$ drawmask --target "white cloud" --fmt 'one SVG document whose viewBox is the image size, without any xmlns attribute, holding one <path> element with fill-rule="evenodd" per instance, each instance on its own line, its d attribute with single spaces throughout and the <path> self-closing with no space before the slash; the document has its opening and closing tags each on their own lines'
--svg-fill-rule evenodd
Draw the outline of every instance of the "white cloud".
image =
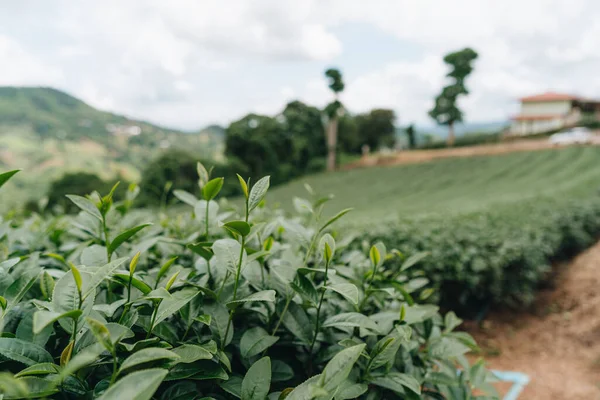
<svg viewBox="0 0 600 400">
<path fill-rule="evenodd" d="M 548 89 L 561 90 L 600 97 L 600 52 L 600 3 L 594 0 L 452 0 L 373 0 L 367 3 L 362 0 L 232 0 L 225 3 L 218 0 L 108 0 L 100 2 L 94 0 L 68 1 L 23 0 L 4 4 L 0 19 L 0 84 L 54 85 L 71 92 L 94 105 L 130 115 L 190 129 L 214 122 L 225 123 L 248 112 L 275 113 L 294 97 L 321 106 L 331 100 L 331 94 L 322 76 L 322 63 L 354 62 L 343 53 L 353 49 L 355 42 L 343 41 L 338 28 L 352 29 L 353 24 L 367 26 L 397 40 L 395 59 L 372 54 L 371 67 L 347 76 L 343 100 L 351 110 L 361 112 L 373 107 L 395 108 L 403 124 L 410 121 L 429 122 L 427 112 L 443 83 L 446 68 L 441 59 L 445 53 L 467 46 L 475 48 L 480 54 L 474 74 L 466 82 L 472 93 L 461 101 L 468 120 L 504 119 L 514 111 L 516 97 Z M 414 49 L 408 58 L 397 50 L 404 47 Z M 275 82 L 269 74 L 279 70 L 279 80 Z M 296 75 L 300 67 L 311 73 Z M 354 65 L 339 65 L 344 70 Z"/>
<path fill-rule="evenodd" d="M 40 85 L 51 84 L 56 84 L 62 80 L 62 74 L 59 68 L 49 65 L 45 63 L 34 55 L 26 51 L 18 42 L 7 36 L 0 34 L 0 67 L 0 85 L 27 85 L 36 84 Z"/>
</svg>

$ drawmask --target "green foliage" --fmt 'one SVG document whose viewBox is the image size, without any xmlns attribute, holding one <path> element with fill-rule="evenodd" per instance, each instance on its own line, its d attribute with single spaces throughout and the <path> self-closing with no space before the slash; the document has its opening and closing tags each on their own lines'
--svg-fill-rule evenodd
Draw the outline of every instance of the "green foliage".
<svg viewBox="0 0 600 400">
<path fill-rule="evenodd" d="M 415 129 L 414 124 L 412 124 L 407 127 L 405 131 L 408 138 L 409 148 L 412 149 L 416 148 L 416 133 Z"/>
<path fill-rule="evenodd" d="M 500 209 L 495 212 L 474 213 L 468 216 L 440 216 L 417 220 L 403 220 L 396 224 L 375 230 L 366 236 L 371 240 L 381 240 L 407 254 L 430 250 L 429 256 L 416 263 L 439 290 L 434 296 L 439 303 L 473 317 L 480 316 L 495 305 L 517 307 L 529 304 L 534 300 L 537 289 L 549 277 L 552 263 L 573 256 L 594 243 L 600 232 L 600 197 L 587 200 L 558 201 L 551 199 L 538 199 Z M 398 260 L 396 268 L 401 266 Z"/>
<path fill-rule="evenodd" d="M 0 395 L 7 399 L 32 397 L 166 399 L 210 398 L 215 399 L 351 399 L 474 398 L 474 391 L 490 391 L 491 374 L 479 363 L 471 367 L 463 355 L 476 346 L 469 334 L 453 331 L 460 322 L 454 314 L 440 315 L 436 306 L 415 302 L 426 292 L 427 280 L 422 276 L 414 277 L 390 268 L 397 255 L 377 242 L 370 254 L 348 248 L 353 238 L 331 230 L 347 217 L 346 209 L 327 219 L 322 213 L 327 197 L 295 202 L 304 205 L 301 215 L 290 218 L 262 206 L 270 182 L 267 177 L 251 185 L 234 177 L 234 183 L 249 187 L 245 205 L 240 212 L 214 200 L 196 200 L 183 215 L 169 217 L 151 211 L 117 207 L 120 203 L 110 195 L 70 196 L 82 211 L 76 216 L 18 218 L 1 227 L 0 292 L 5 297 L 0 323 L 0 356 L 4 373 L 0 382 Z M 417 255 L 403 269 L 417 275 Z M 205 214 L 196 212 L 200 204 L 213 212 Z M 206 199 L 212 199 L 216 191 L 207 188 Z"/>
<path fill-rule="evenodd" d="M 473 146 L 500 143 L 502 140 L 502 132 L 497 132 L 487 133 L 470 133 L 459 136 L 456 137 L 452 147 L 469 147 Z M 448 146 L 447 142 L 443 140 L 436 140 L 428 143 L 425 143 L 419 146 L 419 149 L 440 149 L 447 148 Z"/>
<path fill-rule="evenodd" d="M 434 108 L 428 113 L 439 125 L 448 125 L 449 129 L 448 145 L 452 145 L 454 138 L 453 125 L 457 122 L 461 122 L 463 117 L 462 111 L 458 108 L 457 103 L 458 96 L 465 95 L 469 93 L 465 85 L 465 78 L 472 72 L 473 68 L 472 64 L 477 59 L 478 55 L 475 51 L 469 48 L 454 52 L 449 54 L 444 57 L 444 62 L 452 68 L 446 76 L 452 79 L 451 83 L 443 88 L 441 93 L 436 97 Z"/>
<path fill-rule="evenodd" d="M 366 144 L 373 150 L 383 147 L 393 147 L 395 143 L 395 129 L 394 124 L 396 117 L 393 110 L 381 109 L 375 109 L 367 113 L 357 115 L 355 118 L 357 122 L 359 134 L 362 140 L 362 144 Z"/>
<path fill-rule="evenodd" d="M 170 203 L 174 201 L 176 191 L 184 191 L 194 196 L 191 201 L 195 202 L 195 197 L 202 197 L 198 176 L 197 159 L 189 152 L 178 150 L 170 150 L 165 152 L 158 158 L 149 163 L 142 173 L 140 199 L 139 204 L 156 206 Z M 226 177 L 221 190 L 221 194 L 228 196 L 239 194 L 239 189 L 234 179 L 236 171 L 246 171 L 234 157 L 227 164 L 206 162 L 207 166 L 213 166 L 212 176 Z"/>
<path fill-rule="evenodd" d="M 417 264 L 438 290 L 429 299 L 472 316 L 496 305 L 518 306 L 532 302 L 536 289 L 549 277 L 551 263 L 574 254 L 590 245 L 600 234 L 600 215 L 598 190 L 600 186 L 600 149 L 592 146 L 482 157 L 458 158 L 405 166 L 359 169 L 328 175 L 318 175 L 306 180 L 316 192 L 327 190 L 336 195 L 329 203 L 337 209 L 352 205 L 356 208 L 343 219 L 347 229 L 354 229 L 359 237 L 371 242 L 381 241 L 407 255 L 423 251 L 431 253 Z M 286 205 L 304 192 L 303 181 L 272 190 L 269 200 L 280 202 L 289 212 L 295 208 Z M 399 269 L 399 260 L 389 262 Z M 363 252 L 369 251 L 369 247 L 360 245 Z M 297 202 L 297 211 L 304 208 Z"/>
<path fill-rule="evenodd" d="M 56 206 L 69 213 L 75 212 L 77 209 L 73 203 L 66 197 L 67 194 L 72 195 L 77 195 L 82 196 L 97 190 L 101 192 L 108 192 L 115 182 L 105 182 L 98 176 L 92 173 L 77 172 L 75 173 L 67 173 L 60 178 L 52 182 L 47 195 L 48 199 L 47 207 L 52 209 Z M 122 198 L 127 190 L 127 185 L 123 184 L 118 189 L 116 196 Z"/>
</svg>

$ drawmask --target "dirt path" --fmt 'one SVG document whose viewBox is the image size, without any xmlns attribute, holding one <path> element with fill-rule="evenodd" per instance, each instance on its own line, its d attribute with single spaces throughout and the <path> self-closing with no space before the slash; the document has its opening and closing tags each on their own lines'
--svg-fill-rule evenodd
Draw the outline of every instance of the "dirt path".
<svg viewBox="0 0 600 400">
<path fill-rule="evenodd" d="M 526 139 L 500 143 L 484 145 L 445 149 L 400 151 L 384 155 L 380 154 L 376 154 L 365 157 L 353 163 L 346 164 L 342 169 L 349 169 L 379 165 L 391 165 L 417 163 L 430 161 L 445 158 L 501 154 L 516 152 L 540 150 L 555 148 L 546 137 L 539 139 Z M 600 135 L 597 133 L 594 137 L 593 144 L 600 145 Z"/>
<path fill-rule="evenodd" d="M 567 265 L 560 267 L 553 288 L 543 290 L 531 311 L 519 313 L 504 312 L 493 315 L 480 328 L 471 323 L 466 324 L 467 330 L 473 334 L 484 351 L 489 368 L 522 372 L 530 375 L 531 381 L 519 398 L 526 400 L 587 400 L 600 399 L 600 242 Z"/>
</svg>

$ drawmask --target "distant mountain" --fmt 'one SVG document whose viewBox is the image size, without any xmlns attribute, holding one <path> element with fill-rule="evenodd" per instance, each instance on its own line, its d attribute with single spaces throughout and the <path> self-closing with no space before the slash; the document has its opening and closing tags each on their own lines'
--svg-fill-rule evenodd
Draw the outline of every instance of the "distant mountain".
<svg viewBox="0 0 600 400">
<path fill-rule="evenodd" d="M 139 144 L 157 144 L 160 140 L 183 137 L 184 132 L 177 130 L 158 126 L 150 123 L 95 109 L 82 101 L 64 92 L 52 88 L 40 87 L 0 87 L 0 126 L 4 128 L 12 126 L 27 126 L 41 138 L 52 138 L 72 140 L 86 138 L 106 143 L 111 141 L 111 137 L 118 136 L 141 136 L 133 142 Z"/>
<path fill-rule="evenodd" d="M 213 124 L 215 125 L 210 125 L 204 128 L 200 131 L 201 134 L 205 134 L 204 133 L 218 137 L 224 138 L 225 134 L 226 128 L 223 127 L 219 125 Z"/>
<path fill-rule="evenodd" d="M 168 148 L 183 149 L 202 159 L 216 158 L 222 153 L 223 139 L 223 127 L 211 126 L 195 133 L 187 133 L 96 109 L 77 98 L 56 89 L 41 87 L 0 87 L 0 171 L 17 168 L 25 169 L 20 179 L 14 181 L 28 194 L 40 190 L 44 191 L 49 182 L 67 171 L 82 171 L 93 172 L 107 179 L 119 176 L 126 180 L 138 180 L 144 167 L 161 152 Z"/>
</svg>

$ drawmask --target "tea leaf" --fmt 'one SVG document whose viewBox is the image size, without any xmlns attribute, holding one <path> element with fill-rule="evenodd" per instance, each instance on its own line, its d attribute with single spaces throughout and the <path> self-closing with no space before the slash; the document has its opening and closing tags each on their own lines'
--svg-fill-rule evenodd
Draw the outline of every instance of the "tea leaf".
<svg viewBox="0 0 600 400">
<path fill-rule="evenodd" d="M 355 284 L 348 284 L 342 283 L 340 284 L 328 285 L 325 289 L 331 290 L 341 295 L 345 298 L 352 303 L 356 305 L 358 304 L 358 298 L 359 294 L 358 289 Z"/>
<path fill-rule="evenodd" d="M 382 377 L 376 377 L 371 380 L 372 384 L 401 393 L 404 393 L 404 388 L 406 388 L 417 394 L 421 395 L 421 386 L 417 380 L 413 376 L 406 374 L 393 371 Z"/>
<path fill-rule="evenodd" d="M 41 363 L 52 363 L 53 360 L 51 355 L 43 348 L 35 344 L 14 338 L 0 337 L 0 359 L 7 360 L 12 360 L 29 366 Z"/>
<path fill-rule="evenodd" d="M 225 223 L 223 226 L 228 229 L 235 233 L 236 233 L 242 236 L 247 236 L 250 232 L 250 226 L 247 222 L 243 221 L 232 221 Z"/>
<path fill-rule="evenodd" d="M 326 222 L 319 230 L 319 232 L 321 232 L 327 228 L 329 226 L 338 220 L 342 217 L 349 212 L 353 210 L 352 208 L 346 208 L 335 215 L 328 220 Z"/>
<path fill-rule="evenodd" d="M 158 388 L 169 372 L 164 369 L 149 369 L 131 373 L 118 381 L 105 392 L 99 399 L 102 400 L 119 400 L 123 399 L 138 400 L 150 400 Z"/>
<path fill-rule="evenodd" d="M 234 273 L 236 272 L 239 261 L 241 246 L 241 244 L 235 240 L 231 239 L 221 239 L 214 242 L 212 249 L 214 253 L 218 260 L 224 264 L 224 265 L 230 272 Z M 243 257 L 245 260 L 245 251 Z M 242 261 L 242 267 L 244 264 Z"/>
<path fill-rule="evenodd" d="M 63 367 L 68 363 L 71 358 L 72 353 L 73 351 L 74 341 L 70 341 L 61 354 L 60 359 L 60 366 Z"/>
<path fill-rule="evenodd" d="M 96 288 L 118 268 L 122 265 L 127 261 L 127 257 L 123 257 L 113 261 L 103 266 L 98 269 L 91 275 L 90 279 L 86 281 L 85 289 L 82 295 L 82 298 L 86 298 L 94 292 Z"/>
<path fill-rule="evenodd" d="M 206 201 L 209 201 L 215 198 L 223 187 L 224 179 L 222 178 L 216 178 L 207 182 L 205 186 L 202 189 L 203 196 Z"/>
<path fill-rule="evenodd" d="M 134 277 L 131 277 L 132 286 L 139 290 L 145 295 L 149 294 L 153 289 L 148 285 L 142 281 Z M 120 273 L 114 273 L 112 277 L 116 279 L 124 285 L 128 285 L 130 278 L 130 274 Z"/>
<path fill-rule="evenodd" d="M 199 360 L 205 359 L 209 360 L 213 358 L 213 354 L 207 349 L 199 345 L 191 344 L 185 344 L 180 346 L 173 349 L 171 351 L 180 357 L 175 361 L 178 363 L 192 363 Z"/>
<path fill-rule="evenodd" d="M 153 225 L 150 223 L 146 223 L 127 230 L 121 233 L 112 240 L 108 246 L 108 250 L 111 254 L 115 252 L 121 245 L 133 236 L 138 232 L 147 227 Z"/>
<path fill-rule="evenodd" d="M 276 292 L 273 290 L 266 290 L 264 291 L 256 292 L 244 298 L 238 300 L 232 301 L 227 302 L 227 308 L 234 308 L 248 302 L 275 302 Z"/>
<path fill-rule="evenodd" d="M 207 314 L 211 316 L 211 323 L 210 328 L 213 333 L 226 345 L 231 341 L 233 336 L 234 326 L 229 330 L 227 338 L 224 337 L 227 328 L 229 317 L 229 313 L 227 309 L 223 304 L 219 303 L 210 303 L 205 305 L 204 310 Z"/>
<path fill-rule="evenodd" d="M 90 327 L 91 331 L 101 345 L 102 344 L 108 351 L 113 352 L 113 343 L 111 339 L 111 335 L 107 327 L 99 321 L 95 320 L 91 318 L 86 318 L 87 323 Z"/>
<path fill-rule="evenodd" d="M 201 187 L 205 185 L 209 180 L 209 173 L 201 162 L 197 162 L 197 172 L 199 179 L 199 183 Z"/>
<path fill-rule="evenodd" d="M 294 281 L 290 283 L 290 287 L 297 293 L 312 304 L 317 306 L 318 300 L 318 294 L 316 289 L 312 281 L 302 274 L 299 273 L 294 277 Z"/>
<path fill-rule="evenodd" d="M 201 243 L 192 244 L 188 244 L 187 247 L 195 253 L 199 255 L 206 260 L 210 260 L 211 259 L 213 254 L 210 248 L 210 247 L 213 243 L 205 243 L 201 242 Z"/>
<path fill-rule="evenodd" d="M 39 363 L 41 364 L 36 364 L 26 368 L 22 370 L 14 375 L 15 377 L 19 377 L 37 375 L 57 374 L 61 371 L 60 367 L 53 363 Z"/>
<path fill-rule="evenodd" d="M 286 329 L 295 336 L 302 342 L 306 344 L 310 343 L 314 334 L 313 328 L 314 326 L 309 319 L 304 309 L 294 302 L 290 302 L 287 312 L 283 315 L 282 322 Z M 277 312 L 281 317 L 283 305 L 280 303 L 277 308 Z"/>
<path fill-rule="evenodd" d="M 72 358 L 70 360 L 63 369 L 60 374 L 61 381 L 70 375 L 75 373 L 80 369 L 96 361 L 99 355 L 104 351 L 104 347 L 101 344 L 97 343 L 87 347 L 83 350 L 78 353 Z"/>
<path fill-rule="evenodd" d="M 171 276 L 165 285 L 165 289 L 168 291 L 172 286 L 176 280 L 180 272 L 181 271 L 177 271 Z"/>
<path fill-rule="evenodd" d="M 249 196 L 248 186 L 245 180 L 238 174 L 236 174 L 238 179 L 244 195 L 247 200 Z"/>
<path fill-rule="evenodd" d="M 428 256 L 429 256 L 430 252 L 420 252 L 412 255 L 407 259 L 405 260 L 400 268 L 400 271 L 404 271 L 413 266 Z"/>
<path fill-rule="evenodd" d="M 323 388 L 327 391 L 333 391 L 338 388 L 340 384 L 346 380 L 356 362 L 365 348 L 366 344 L 361 344 L 343 350 L 338 353 L 328 362 L 323 371 L 319 380 L 319 386 Z"/>
<path fill-rule="evenodd" d="M 270 336 L 267 331 L 260 327 L 254 327 L 244 332 L 240 341 L 240 352 L 243 358 L 251 358 L 263 352 L 277 342 L 279 338 L 275 336 Z"/>
<path fill-rule="evenodd" d="M 52 324 L 62 318 L 66 318 L 77 319 L 82 315 L 82 310 L 73 310 L 63 313 L 54 312 L 50 311 L 45 311 L 41 310 L 34 313 L 33 318 L 33 333 L 36 334 L 40 333 L 47 326 Z"/>
<path fill-rule="evenodd" d="M 250 212 L 257 207 L 264 198 L 267 192 L 270 185 L 270 176 L 265 176 L 259 180 L 255 183 L 250 191 L 248 199 L 248 212 Z"/>
<path fill-rule="evenodd" d="M 253 364 L 249 369 L 242 382 L 241 396 L 241 400 L 264 400 L 269 392 L 271 381 L 271 363 L 269 357 L 264 357 Z"/>
<path fill-rule="evenodd" d="M 46 270 L 41 274 L 40 281 L 40 289 L 45 299 L 50 300 L 54 289 L 55 284 L 53 279 Z"/>
<path fill-rule="evenodd" d="M 199 200 L 197 197 L 190 193 L 184 190 L 180 190 L 178 189 L 173 191 L 173 195 L 183 202 L 193 207 Z"/>
<path fill-rule="evenodd" d="M 65 195 L 70 200 L 78 207 L 85 212 L 94 217 L 100 221 L 104 220 L 103 219 L 102 215 L 96 205 L 90 200 L 84 197 L 76 195 Z"/>
<path fill-rule="evenodd" d="M 135 366 L 138 366 L 143 364 L 160 360 L 177 360 L 181 357 L 179 355 L 171 351 L 161 348 L 146 348 L 134 353 L 126 359 L 121 366 L 118 374 L 120 374 L 124 371 Z"/>
<path fill-rule="evenodd" d="M 156 317 L 155 324 L 156 326 L 161 322 L 175 313 L 182 307 L 194 298 L 199 293 L 196 289 L 190 288 L 185 288 L 181 290 L 174 293 L 170 299 L 165 299 L 160 303 Z"/>
<path fill-rule="evenodd" d="M 174 263 L 178 258 L 179 257 L 173 257 L 164 263 L 161 267 L 157 275 L 156 280 L 158 283 L 162 277 L 167 273 L 169 269 Z"/>
<path fill-rule="evenodd" d="M 344 328 L 353 328 L 357 327 L 360 328 L 367 329 L 373 332 L 378 333 L 379 329 L 377 325 L 373 320 L 362 314 L 354 312 L 350 312 L 348 313 L 342 313 L 334 315 L 325 320 L 322 325 L 323 328 L 333 327 Z"/>
<path fill-rule="evenodd" d="M 16 170 L 14 170 L 6 172 L 0 174 L 0 187 L 1 187 L 13 176 L 21 170 L 18 169 Z"/>
<path fill-rule="evenodd" d="M 204 380 L 218 379 L 223 380 L 228 380 L 228 375 L 218 363 L 207 360 L 200 360 L 193 363 L 181 363 L 176 365 L 170 370 L 168 375 L 165 379 L 165 381 L 170 381 L 183 379 Z"/>
<path fill-rule="evenodd" d="M 365 393 L 370 388 L 365 384 L 354 383 L 347 381 L 340 385 L 340 389 L 335 396 L 335 400 L 345 400 L 356 399 Z"/>
<path fill-rule="evenodd" d="M 78 269 L 72 264 L 71 263 L 70 268 L 78 291 L 81 295 L 82 289 L 82 280 L 81 275 Z"/>
</svg>

